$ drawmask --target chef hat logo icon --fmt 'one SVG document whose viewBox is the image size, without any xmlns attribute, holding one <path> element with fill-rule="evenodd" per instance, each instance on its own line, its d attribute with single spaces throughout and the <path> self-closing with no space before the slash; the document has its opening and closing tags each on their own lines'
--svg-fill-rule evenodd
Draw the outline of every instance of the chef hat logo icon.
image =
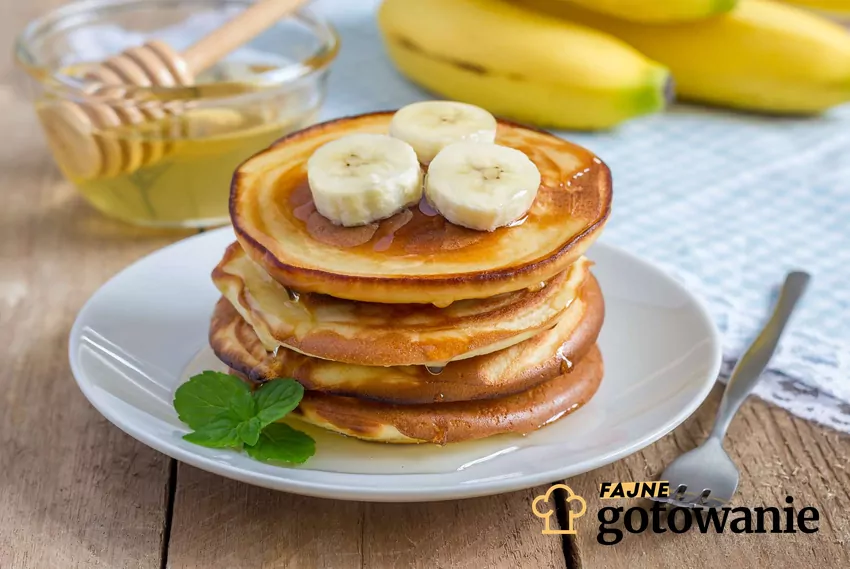
<svg viewBox="0 0 850 569">
<path fill-rule="evenodd" d="M 541 533 L 544 534 L 575 534 L 577 533 L 574 527 L 574 520 L 585 514 L 586 510 L 586 500 L 573 492 L 571 488 L 564 484 L 557 484 L 550 487 L 545 494 L 536 497 L 532 503 L 532 511 L 534 515 L 544 520 L 544 528 Z M 551 529 L 550 524 L 551 517 L 555 514 L 554 503 L 549 504 L 552 493 L 556 490 L 563 490 L 568 511 L 567 518 L 567 527 L 564 529 Z M 575 507 L 572 503 L 576 503 Z"/>
</svg>

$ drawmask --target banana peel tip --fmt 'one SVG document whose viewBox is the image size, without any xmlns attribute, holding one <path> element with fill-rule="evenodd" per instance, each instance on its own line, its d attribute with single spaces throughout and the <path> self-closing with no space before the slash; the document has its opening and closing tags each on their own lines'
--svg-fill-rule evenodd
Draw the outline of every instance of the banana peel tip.
<svg viewBox="0 0 850 569">
<path fill-rule="evenodd" d="M 739 1 L 740 0 L 714 0 L 712 14 L 722 14 L 730 11 L 736 7 Z"/>
<path fill-rule="evenodd" d="M 714 7 L 713 14 L 722 14 L 730 11 L 734 9 L 738 4 L 738 0 L 714 0 Z"/>
</svg>

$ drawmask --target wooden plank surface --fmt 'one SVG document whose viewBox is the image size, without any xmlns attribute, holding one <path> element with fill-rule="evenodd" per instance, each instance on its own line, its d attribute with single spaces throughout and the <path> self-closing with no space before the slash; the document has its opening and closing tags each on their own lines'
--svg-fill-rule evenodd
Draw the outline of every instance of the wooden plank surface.
<svg viewBox="0 0 850 569">
<path fill-rule="evenodd" d="M 754 398 L 745 403 L 729 430 L 726 449 L 741 471 L 740 487 L 732 506 L 763 506 L 786 507 L 785 496 L 792 496 L 796 507 L 815 506 L 820 512 L 819 533 L 741 534 L 691 531 L 680 535 L 624 532 L 624 541 L 612 546 L 604 546 L 597 543 L 598 524 L 594 514 L 603 506 L 633 506 L 642 502 L 633 500 L 599 500 L 598 485 L 601 481 L 652 480 L 677 456 L 701 443 L 708 434 L 721 393 L 718 387 L 697 413 L 671 434 L 636 455 L 568 481 L 575 492 L 587 498 L 587 510 L 594 517 L 577 520 L 579 532 L 572 544 L 576 567 L 681 569 L 705 560 L 718 565 L 751 569 L 786 567 L 850 568 L 850 437 L 809 423 Z"/>
<path fill-rule="evenodd" d="M 168 477 L 168 459 L 128 437 L 109 424 L 83 398 L 70 373 L 67 354 L 67 336 L 78 308 L 101 283 L 133 259 L 163 245 L 169 240 L 127 234 L 126 230 L 103 220 L 81 203 L 71 188 L 62 181 L 43 150 L 36 144 L 20 153 L 2 152 L 0 171 L 3 205 L 0 209 L 0 255 L 3 271 L 0 277 L 0 441 L 0 567 L 159 567 L 159 551 L 164 523 L 164 507 Z M 0 131 L 8 131 L 4 119 L 0 119 Z M 35 133 L 34 123 L 24 126 Z"/>
<path fill-rule="evenodd" d="M 388 504 L 345 502 L 295 496 L 253 487 L 223 478 L 180 464 L 168 560 L 171 569 L 224 569 L 320 567 L 329 569 L 410 567 L 433 568 L 565 568 L 561 538 L 540 534 L 540 520 L 532 515 L 530 503 L 544 488 L 485 498 L 425 504 Z"/>
<path fill-rule="evenodd" d="M 170 460 L 125 435 L 100 416 L 81 395 L 70 374 L 67 355 L 67 336 L 77 310 L 98 286 L 132 260 L 173 240 L 174 236 L 154 235 L 105 220 L 82 202 L 70 185 L 62 180 L 45 147 L 30 103 L 20 96 L 22 75 L 13 70 L 9 55 L 14 36 L 25 22 L 58 1 L 12 2 L 3 0 L 0 38 L 0 90 L 0 202 L 0 388 L 0 568 L 66 569 L 74 567 L 159 568 Z"/>
</svg>

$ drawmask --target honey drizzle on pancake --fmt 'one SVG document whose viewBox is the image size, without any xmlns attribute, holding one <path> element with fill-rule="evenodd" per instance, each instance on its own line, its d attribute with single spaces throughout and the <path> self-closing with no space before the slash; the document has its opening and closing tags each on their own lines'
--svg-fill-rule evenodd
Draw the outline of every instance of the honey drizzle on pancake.
<svg viewBox="0 0 850 569">
<path fill-rule="evenodd" d="M 543 176 L 538 200 L 561 202 L 564 206 L 553 208 L 560 213 L 556 216 L 545 207 L 535 210 L 535 206 L 524 216 L 492 232 L 476 231 L 450 223 L 423 198 L 418 204 L 387 219 L 359 227 L 338 227 L 318 213 L 313 202 L 305 170 L 299 167 L 286 170 L 275 183 L 280 189 L 280 213 L 297 221 L 311 238 L 324 244 L 340 248 L 366 251 L 393 256 L 417 256 L 424 257 L 468 249 L 471 256 L 477 254 L 490 243 L 500 239 L 504 232 L 527 223 L 541 224 L 564 223 L 563 211 L 575 212 L 576 193 L 580 193 L 593 176 L 584 176 L 603 165 L 590 152 L 580 147 L 571 147 L 575 161 L 568 170 L 546 151 L 563 151 L 564 142 L 559 140 L 551 142 L 537 138 L 534 145 L 508 144 L 526 153 L 539 167 Z"/>
<path fill-rule="evenodd" d="M 565 374 L 572 370 L 574 365 L 572 361 L 565 355 L 563 346 L 560 346 L 556 352 L 557 357 L 560 359 L 560 370 L 562 374 Z"/>
<path fill-rule="evenodd" d="M 293 217 L 306 225 L 306 229 L 312 238 L 325 244 L 343 248 L 367 247 L 376 252 L 400 255 L 435 253 L 441 250 L 456 250 L 471 246 L 485 239 L 488 234 L 452 224 L 434 210 L 427 202 L 418 204 L 387 219 L 365 226 L 348 228 L 335 225 L 317 212 L 306 179 L 302 179 L 289 196 L 289 207 Z M 499 228 L 497 232 L 507 228 Z"/>
<path fill-rule="evenodd" d="M 293 213 L 294 217 L 304 222 L 308 221 L 312 213 L 316 211 L 315 206 L 310 196 L 303 197 L 303 193 L 296 190 L 293 194 L 291 200 L 296 201 L 307 200 L 302 203 L 293 209 Z"/>
<path fill-rule="evenodd" d="M 435 209 L 428 203 L 427 199 L 423 197 L 420 201 L 418 208 L 421 213 L 426 216 L 431 217 L 439 215 L 439 212 Z"/>
<path fill-rule="evenodd" d="M 395 238 L 396 232 L 402 228 L 413 219 L 413 214 L 408 208 L 386 220 L 386 223 L 380 224 L 379 229 L 376 235 L 377 239 L 373 246 L 373 250 L 378 251 L 384 251 L 390 248 Z"/>
</svg>

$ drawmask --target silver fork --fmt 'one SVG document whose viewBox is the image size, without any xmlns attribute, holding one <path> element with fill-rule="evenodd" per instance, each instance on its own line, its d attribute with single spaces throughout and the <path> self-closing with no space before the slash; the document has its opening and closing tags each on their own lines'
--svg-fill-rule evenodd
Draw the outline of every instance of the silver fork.
<svg viewBox="0 0 850 569">
<path fill-rule="evenodd" d="M 711 433 L 703 445 L 680 456 L 664 470 L 660 480 L 669 482 L 669 496 L 656 499 L 679 507 L 718 507 L 730 501 L 738 486 L 739 473 L 735 465 L 723 448 L 722 441 L 734 415 L 758 381 L 774 353 L 784 328 L 796 305 L 806 289 L 810 276 L 804 272 L 795 271 L 787 275 L 770 319 L 734 368 L 724 392 Z"/>
</svg>

